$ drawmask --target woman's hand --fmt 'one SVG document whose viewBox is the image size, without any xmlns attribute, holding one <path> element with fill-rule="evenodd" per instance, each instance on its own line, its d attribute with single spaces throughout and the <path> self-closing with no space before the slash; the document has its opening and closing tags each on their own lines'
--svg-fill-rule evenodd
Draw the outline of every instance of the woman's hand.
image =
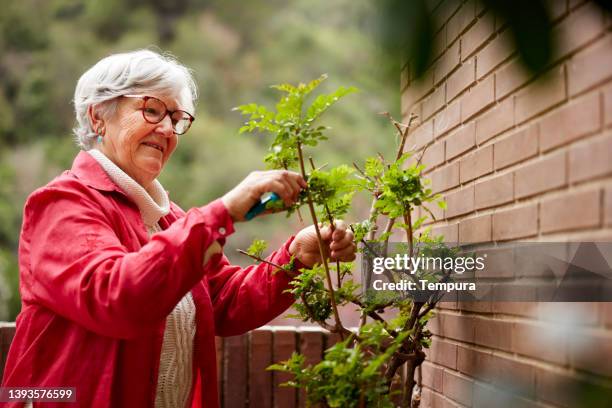
<svg viewBox="0 0 612 408">
<path fill-rule="evenodd" d="M 320 232 L 324 243 L 324 248 L 325 256 L 331 259 L 346 262 L 353 261 L 355 258 L 356 247 L 353 234 L 351 230 L 347 230 L 347 226 L 344 221 L 338 220 L 334 222 L 335 228 L 332 234 L 332 229 L 328 226 L 321 228 Z M 314 224 L 301 230 L 296 236 L 290 245 L 289 252 L 293 255 L 303 264 L 307 267 L 311 267 L 318 263 L 321 263 L 321 259 Z"/>
<path fill-rule="evenodd" d="M 297 201 L 300 191 L 308 186 L 301 175 L 295 172 L 283 170 L 272 170 L 270 171 L 255 171 L 251 173 L 241 182 L 234 188 L 222 197 L 223 202 L 234 222 L 244 221 L 246 213 L 256 204 L 259 203 L 260 197 L 264 194 L 270 192 L 274 192 L 283 200 L 286 207 L 289 207 Z"/>
</svg>

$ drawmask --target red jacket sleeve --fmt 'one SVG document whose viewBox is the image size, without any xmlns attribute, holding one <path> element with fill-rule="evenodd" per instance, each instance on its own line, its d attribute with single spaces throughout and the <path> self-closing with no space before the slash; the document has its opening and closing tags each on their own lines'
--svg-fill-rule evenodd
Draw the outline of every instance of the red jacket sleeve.
<svg viewBox="0 0 612 408">
<path fill-rule="evenodd" d="M 207 271 L 206 278 L 209 284 L 215 317 L 216 334 L 222 336 L 229 336 L 238 335 L 266 324 L 287 309 L 294 301 L 293 295 L 283 292 L 289 285 L 291 278 L 287 272 L 279 270 L 269 264 L 263 263 L 242 268 L 238 266 L 230 265 L 228 259 L 224 256 L 219 259 L 215 265 L 207 265 Z M 280 249 L 266 259 L 280 266 L 289 263 L 291 257 L 288 251 L 289 245 L 294 238 L 290 238 Z M 294 270 L 296 271 L 303 266 L 296 260 Z"/>
<path fill-rule="evenodd" d="M 126 338 L 142 335 L 144 331 L 158 326 L 178 302 L 203 276 L 202 260 L 204 251 L 214 242 L 233 232 L 233 223 L 220 199 L 204 207 L 192 209 L 167 229 L 152 236 L 150 241 L 139 250 L 131 253 L 122 242 L 117 231 L 125 230 L 110 213 L 119 211 L 106 208 L 92 194 L 65 187 L 47 187 L 34 193 L 26 202 L 20 247 L 22 282 L 22 294 L 25 305 L 29 301 L 38 302 L 56 313 L 100 334 L 113 337 Z"/>
</svg>

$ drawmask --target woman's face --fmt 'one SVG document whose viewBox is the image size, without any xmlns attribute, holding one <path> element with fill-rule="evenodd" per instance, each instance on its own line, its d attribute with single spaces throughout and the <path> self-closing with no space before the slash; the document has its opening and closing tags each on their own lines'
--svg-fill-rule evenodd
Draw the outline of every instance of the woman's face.
<svg viewBox="0 0 612 408">
<path fill-rule="evenodd" d="M 143 116 L 143 98 L 119 97 L 116 112 L 105 120 L 103 143 L 97 146 L 103 153 L 143 187 L 148 188 L 152 181 L 158 176 L 177 146 L 178 137 L 173 130 L 170 115 L 166 115 L 162 121 L 156 124 L 148 123 Z M 164 102 L 169 110 L 186 109 L 178 105 L 177 99 L 162 95 L 149 95 L 159 99 Z"/>
</svg>

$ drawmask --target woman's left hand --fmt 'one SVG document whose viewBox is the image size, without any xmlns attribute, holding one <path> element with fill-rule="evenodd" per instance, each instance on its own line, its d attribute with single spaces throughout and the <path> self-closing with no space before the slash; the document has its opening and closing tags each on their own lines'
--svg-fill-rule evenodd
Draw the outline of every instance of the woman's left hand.
<svg viewBox="0 0 612 408">
<path fill-rule="evenodd" d="M 334 221 L 335 228 L 333 232 L 329 225 L 320 229 L 321 236 L 324 243 L 324 248 L 325 256 L 330 259 L 336 261 L 349 262 L 355 260 L 356 247 L 353 234 L 351 230 L 347 228 L 347 224 L 341 220 Z M 301 230 L 296 236 L 290 245 L 289 252 L 293 255 L 303 264 L 307 267 L 311 267 L 318 263 L 322 263 L 314 224 Z"/>
</svg>

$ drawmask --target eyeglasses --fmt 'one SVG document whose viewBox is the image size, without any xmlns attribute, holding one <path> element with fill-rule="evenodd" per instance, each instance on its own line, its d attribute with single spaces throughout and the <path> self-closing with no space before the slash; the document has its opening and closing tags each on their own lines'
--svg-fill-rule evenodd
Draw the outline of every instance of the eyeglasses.
<svg viewBox="0 0 612 408">
<path fill-rule="evenodd" d="M 185 111 L 181 110 L 170 111 L 164 102 L 157 98 L 149 96 L 135 95 L 123 95 L 123 97 L 130 98 L 139 98 L 143 100 L 143 104 L 141 108 L 144 120 L 149 123 L 154 124 L 160 123 L 167 115 L 170 115 L 173 130 L 176 135 L 181 135 L 187 132 L 195 119 L 192 115 Z"/>
</svg>

